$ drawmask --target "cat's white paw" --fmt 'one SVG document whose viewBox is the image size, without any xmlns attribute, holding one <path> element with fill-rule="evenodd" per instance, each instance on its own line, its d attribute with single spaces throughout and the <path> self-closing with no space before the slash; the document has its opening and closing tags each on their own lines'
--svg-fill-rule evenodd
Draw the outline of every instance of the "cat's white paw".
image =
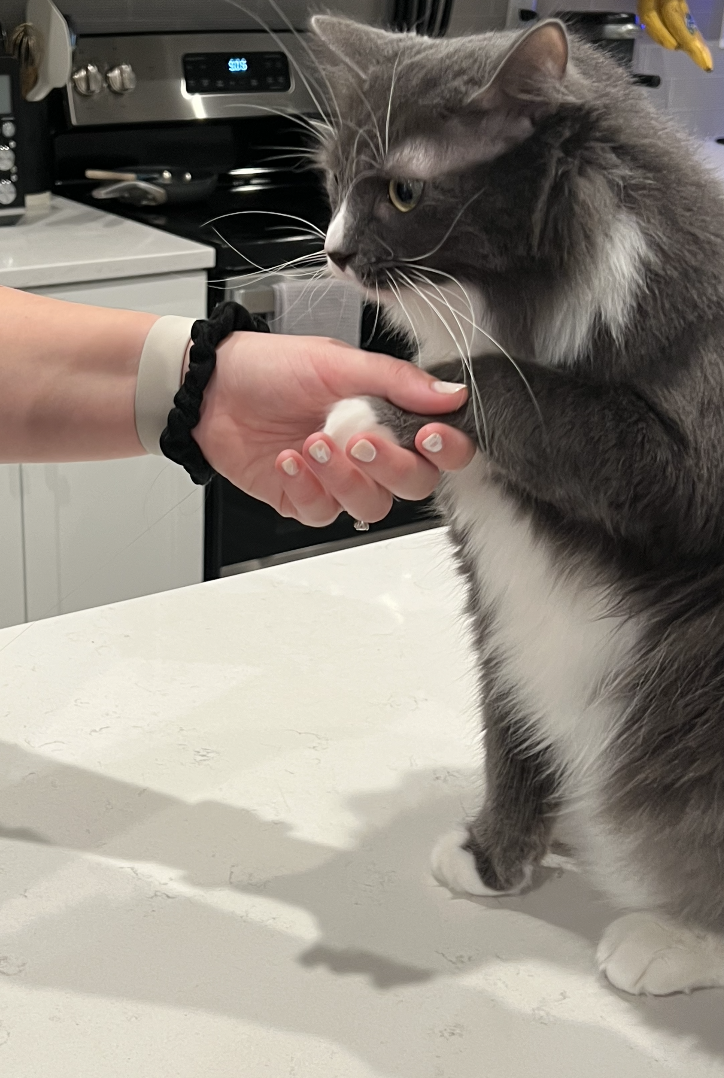
<svg viewBox="0 0 724 1078">
<path fill-rule="evenodd" d="M 540 862 L 542 867 L 562 871 L 580 872 L 580 867 L 572 855 L 550 851 L 544 855 Z"/>
<path fill-rule="evenodd" d="M 602 937 L 597 953 L 598 967 L 615 987 L 632 994 L 666 995 L 700 988 L 724 985 L 724 938 L 710 933 L 697 933 L 662 916 L 646 913 L 634 913 L 619 918 L 610 925 Z"/>
<path fill-rule="evenodd" d="M 389 428 L 378 423 L 374 411 L 367 398 L 359 397 L 341 401 L 333 405 L 328 414 L 324 429 L 324 433 L 328 435 L 341 449 L 345 448 L 349 439 L 355 435 L 365 433 L 374 433 L 379 434 L 390 441 L 397 442 Z"/>
<path fill-rule="evenodd" d="M 478 874 L 472 853 L 462 848 L 468 837 L 465 830 L 457 828 L 444 836 L 436 843 L 431 856 L 431 871 L 437 881 L 452 891 L 458 893 L 465 893 L 478 896 L 498 896 L 508 894 L 517 894 L 529 884 L 532 876 L 532 867 L 527 867 L 524 880 L 518 887 L 507 891 L 495 890 L 483 883 Z"/>
</svg>

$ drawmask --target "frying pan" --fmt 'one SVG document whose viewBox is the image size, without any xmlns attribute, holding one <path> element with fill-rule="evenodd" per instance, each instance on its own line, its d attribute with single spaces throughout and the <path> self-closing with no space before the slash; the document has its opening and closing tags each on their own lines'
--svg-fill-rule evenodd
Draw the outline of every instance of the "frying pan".
<svg viewBox="0 0 724 1078">
<path fill-rule="evenodd" d="M 93 190 L 93 197 L 100 200 L 116 199 L 139 205 L 159 205 L 165 203 L 186 203 L 205 200 L 217 186 L 218 174 L 209 170 L 198 170 L 190 171 L 182 168 L 161 166 L 144 166 L 114 171 L 88 169 L 85 173 L 87 179 L 113 181 Z"/>
</svg>

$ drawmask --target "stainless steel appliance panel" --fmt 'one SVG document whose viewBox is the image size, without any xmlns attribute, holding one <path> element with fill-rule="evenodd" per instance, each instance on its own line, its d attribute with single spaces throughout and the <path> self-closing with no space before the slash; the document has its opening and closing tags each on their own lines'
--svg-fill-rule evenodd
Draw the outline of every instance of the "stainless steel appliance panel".
<svg viewBox="0 0 724 1078">
<path fill-rule="evenodd" d="M 309 69 L 310 59 L 295 34 L 282 32 L 273 35 L 261 31 L 249 33 L 129 35 L 110 37 L 82 37 L 78 41 L 74 55 L 73 72 L 67 88 L 70 122 L 75 126 L 147 123 L 217 119 L 230 120 L 268 115 L 270 111 L 292 114 L 317 112 L 317 107 L 297 68 Z M 268 52 L 276 49 L 289 57 L 290 89 L 253 93 L 208 92 L 190 93 L 186 88 L 183 57 L 199 53 Z M 115 73 L 123 69 L 128 88 L 112 89 Z"/>
</svg>

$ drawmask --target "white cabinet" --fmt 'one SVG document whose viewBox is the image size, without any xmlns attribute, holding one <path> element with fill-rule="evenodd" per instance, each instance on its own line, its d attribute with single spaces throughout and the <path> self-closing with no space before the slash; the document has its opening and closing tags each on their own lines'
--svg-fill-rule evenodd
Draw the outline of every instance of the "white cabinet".
<svg viewBox="0 0 724 1078">
<path fill-rule="evenodd" d="M 0 524 L 0 551 L 7 547 L 15 561 L 21 586 L 12 591 L 5 558 L 1 575 L 8 594 L 0 593 L 0 618 L 3 624 L 36 619 L 196 583 L 203 579 L 203 489 L 193 485 L 182 468 L 156 456 L 104 462 L 20 466 L 20 477 L 9 474 L 0 480 L 10 489 L 17 485 L 18 521 Z M 64 300 L 159 313 L 203 317 L 206 313 L 206 273 L 200 271 L 29 289 L 34 292 Z M 3 505 L 8 500 L 4 486 L 0 495 Z"/>
<path fill-rule="evenodd" d="M 0 465 L 0 628 L 25 621 L 25 587 L 21 467 L 16 464 Z"/>
</svg>

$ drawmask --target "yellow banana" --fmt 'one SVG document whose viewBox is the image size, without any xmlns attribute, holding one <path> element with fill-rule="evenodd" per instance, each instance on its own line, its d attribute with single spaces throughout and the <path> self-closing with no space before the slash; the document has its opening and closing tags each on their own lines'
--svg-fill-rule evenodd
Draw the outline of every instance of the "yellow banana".
<svg viewBox="0 0 724 1078">
<path fill-rule="evenodd" d="M 658 44 L 667 49 L 674 50 L 679 47 L 677 40 L 669 31 L 664 24 L 660 16 L 656 0 L 638 0 L 638 6 L 637 11 L 639 19 L 652 39 Z"/>
<path fill-rule="evenodd" d="M 697 65 L 704 71 L 713 71 L 713 61 L 709 50 L 689 11 L 686 0 L 660 0 L 659 10 L 663 24 L 682 50 L 686 52 Z"/>
</svg>

